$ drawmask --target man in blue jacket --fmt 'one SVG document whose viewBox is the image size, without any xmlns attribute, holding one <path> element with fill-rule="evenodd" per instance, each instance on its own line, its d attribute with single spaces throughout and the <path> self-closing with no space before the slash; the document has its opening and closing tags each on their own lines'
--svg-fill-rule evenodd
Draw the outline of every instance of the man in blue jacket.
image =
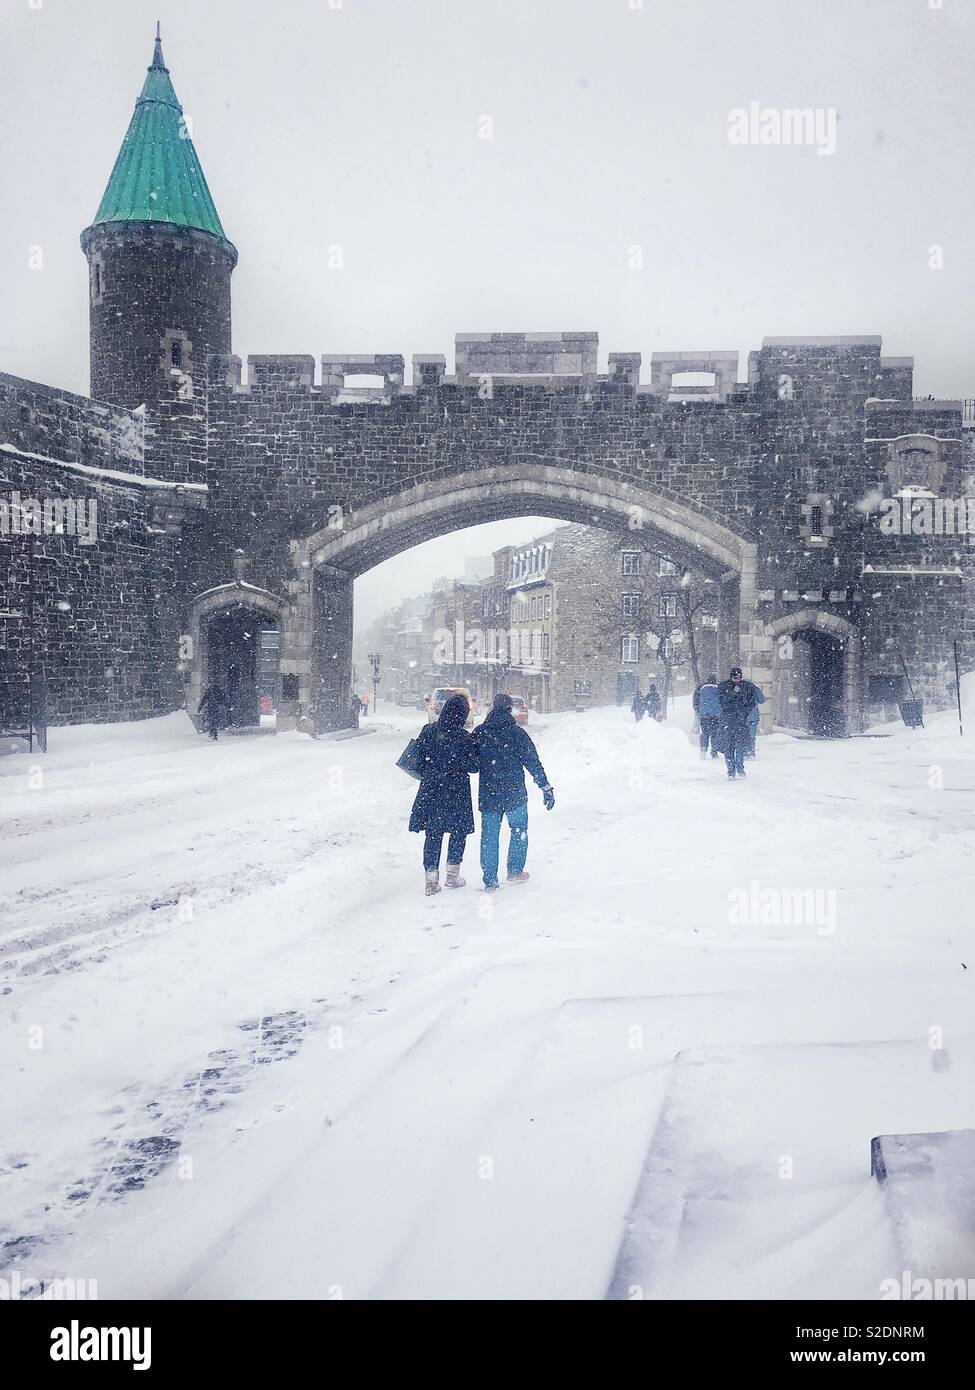
<svg viewBox="0 0 975 1390">
<path fill-rule="evenodd" d="M 717 758 L 719 753 L 718 736 L 721 712 L 721 705 L 716 674 L 711 674 L 694 692 L 692 705 L 699 718 L 700 730 L 700 756 L 703 761 L 707 756 L 710 747 L 711 758 Z"/>
<path fill-rule="evenodd" d="M 480 858 L 485 890 L 492 891 L 498 888 L 499 840 L 502 817 L 507 816 L 510 833 L 507 861 L 508 883 L 526 882 L 530 876 L 524 870 L 528 847 L 528 805 L 524 769 L 528 771 L 542 791 L 546 808 L 554 808 L 554 790 L 549 783 L 532 740 L 525 730 L 517 724 L 512 714 L 512 697 L 505 693 L 498 693 L 486 718 L 473 734 L 480 760 L 478 805 L 481 816 Z"/>
<path fill-rule="evenodd" d="M 743 678 L 741 667 L 735 667 L 730 670 L 729 678 L 717 686 L 721 708 L 721 738 L 729 778 L 745 777 L 744 758 L 749 745 L 748 721 L 751 710 L 759 704 L 756 693 L 757 687 Z"/>
</svg>

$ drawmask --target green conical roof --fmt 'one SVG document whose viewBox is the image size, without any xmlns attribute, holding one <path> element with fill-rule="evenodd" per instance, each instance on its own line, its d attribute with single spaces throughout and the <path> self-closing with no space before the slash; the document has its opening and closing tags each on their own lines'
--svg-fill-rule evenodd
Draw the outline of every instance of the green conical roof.
<svg viewBox="0 0 975 1390">
<path fill-rule="evenodd" d="M 227 240 L 192 142 L 183 124 L 182 111 L 163 59 L 158 25 L 153 59 L 93 224 L 126 221 L 167 223 L 201 230 Z"/>
</svg>

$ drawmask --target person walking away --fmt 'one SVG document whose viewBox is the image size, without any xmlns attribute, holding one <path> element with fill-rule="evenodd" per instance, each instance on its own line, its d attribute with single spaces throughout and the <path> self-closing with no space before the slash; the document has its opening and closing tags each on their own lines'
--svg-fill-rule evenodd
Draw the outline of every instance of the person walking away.
<svg viewBox="0 0 975 1390">
<path fill-rule="evenodd" d="M 757 705 L 756 688 L 751 682 L 744 680 L 740 667 L 733 667 L 729 673 L 729 677 L 718 686 L 721 709 L 721 739 L 729 779 L 745 776 L 744 756 L 748 743 L 748 717 L 751 709 Z"/>
<path fill-rule="evenodd" d="M 453 889 L 462 888 L 467 882 L 459 875 L 467 838 L 475 830 L 470 783 L 470 776 L 479 769 L 478 753 L 471 734 L 464 727 L 470 713 L 467 698 L 457 694 L 446 700 L 436 722 L 426 724 L 418 736 L 417 765 L 420 772 L 420 783 L 409 819 L 409 830 L 414 833 L 425 832 L 423 859 L 426 896 L 440 892 L 439 870 L 444 834 L 448 835 L 446 886 Z"/>
<path fill-rule="evenodd" d="M 653 719 L 658 719 L 662 705 L 661 697 L 656 687 L 655 683 L 651 682 L 644 701 L 646 713 Z"/>
<path fill-rule="evenodd" d="M 507 858 L 507 880 L 511 883 L 526 882 L 529 876 L 525 869 L 528 846 L 528 814 L 527 791 L 524 773 L 526 769 L 542 791 L 546 810 L 554 808 L 554 793 L 531 738 L 512 716 L 512 696 L 502 692 L 495 696 L 491 709 L 483 723 L 475 729 L 473 736 L 478 749 L 480 770 L 478 804 L 481 815 L 480 861 L 485 890 L 492 891 L 498 889 L 499 841 L 502 817 L 507 817 L 510 834 Z"/>
<path fill-rule="evenodd" d="M 695 689 L 692 701 L 694 711 L 698 715 L 700 727 L 700 759 L 707 759 L 709 749 L 712 758 L 717 758 L 719 753 L 719 731 L 721 715 L 721 705 L 716 674 L 712 674 Z"/>
<path fill-rule="evenodd" d="M 640 722 L 644 716 L 645 710 L 645 705 L 644 698 L 637 687 L 631 704 L 631 708 L 636 722 Z"/>
<path fill-rule="evenodd" d="M 217 741 L 218 731 L 226 726 L 228 711 L 228 698 L 219 682 L 211 682 L 198 703 L 198 712 L 204 730 L 212 740 Z"/>
<path fill-rule="evenodd" d="M 760 713 L 759 706 L 765 702 L 766 698 L 760 687 L 753 683 L 752 684 L 756 699 L 756 705 L 749 711 L 748 720 L 748 731 L 749 739 L 748 746 L 745 751 L 745 757 L 754 759 L 756 755 L 757 734 L 760 720 Z"/>
</svg>

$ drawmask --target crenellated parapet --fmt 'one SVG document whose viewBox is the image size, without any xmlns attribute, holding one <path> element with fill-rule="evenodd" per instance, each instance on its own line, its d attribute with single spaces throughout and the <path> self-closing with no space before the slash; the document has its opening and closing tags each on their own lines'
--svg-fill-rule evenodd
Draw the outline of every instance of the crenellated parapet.
<svg viewBox="0 0 975 1390">
<path fill-rule="evenodd" d="M 389 403 L 399 396 L 448 387 L 482 393 L 509 386 L 586 395 L 602 386 L 623 387 L 667 405 L 723 405 L 747 402 L 749 398 L 801 403 L 808 408 L 854 398 L 911 401 L 914 358 L 882 356 L 880 336 L 765 338 L 760 349 L 743 355 L 733 348 L 651 352 L 647 376 L 641 351 L 609 351 L 606 373 L 598 370 L 598 335 L 594 332 L 516 333 L 459 333 L 454 337 L 455 372 L 449 375 L 445 355 L 416 353 L 411 358 L 412 382 L 407 384 L 405 358 L 399 353 L 326 353 L 320 357 L 320 375 L 313 355 L 301 353 L 249 355 L 245 378 L 240 358 L 233 355 L 210 355 L 209 385 L 238 391 L 314 393 L 338 404 Z"/>
</svg>

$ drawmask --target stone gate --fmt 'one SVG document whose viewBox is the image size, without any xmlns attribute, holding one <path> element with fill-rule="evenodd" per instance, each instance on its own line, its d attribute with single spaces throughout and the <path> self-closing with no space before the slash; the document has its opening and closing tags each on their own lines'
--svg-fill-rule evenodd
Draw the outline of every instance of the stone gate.
<svg viewBox="0 0 975 1390">
<path fill-rule="evenodd" d="M 0 648 L 6 671 L 21 670 L 26 644 L 21 615 L 28 585 L 36 592 L 35 646 L 46 666 L 51 720 L 139 717 L 195 703 L 206 674 L 208 625 L 231 609 L 278 628 L 277 704 L 304 710 L 320 730 L 342 726 L 348 720 L 354 578 L 401 550 L 456 528 L 531 513 L 611 528 L 648 530 L 675 560 L 692 565 L 720 585 L 719 650 L 725 668 L 735 662 L 775 693 L 764 718 L 789 725 L 793 692 L 781 666 L 796 634 L 828 633 L 837 654 L 844 733 L 891 713 L 904 664 L 918 694 L 937 708 L 951 701 L 951 643 L 958 638 L 967 670 L 973 661 L 971 536 L 966 531 L 883 527 L 884 502 L 903 498 L 956 499 L 967 496 L 972 475 L 971 414 L 962 401 L 913 400 L 912 359 L 884 356 L 879 336 L 768 338 L 742 362 L 729 347 L 659 352 L 610 351 L 603 371 L 595 331 L 458 334 L 452 375 L 443 354 L 396 354 L 325 354 L 251 355 L 244 364 L 230 352 L 231 280 L 237 261 L 210 196 L 157 40 L 142 94 L 95 220 L 81 236 L 89 267 L 92 376 L 100 401 L 0 375 L 0 463 L 8 520 L 18 519 L 12 498 L 90 498 L 99 501 L 99 539 L 82 554 L 71 537 L 38 524 L 31 574 L 16 527 L 0 536 L 5 582 Z M 146 141 L 154 142 L 155 161 L 141 158 Z M 690 372 L 711 382 L 680 383 Z"/>
</svg>

